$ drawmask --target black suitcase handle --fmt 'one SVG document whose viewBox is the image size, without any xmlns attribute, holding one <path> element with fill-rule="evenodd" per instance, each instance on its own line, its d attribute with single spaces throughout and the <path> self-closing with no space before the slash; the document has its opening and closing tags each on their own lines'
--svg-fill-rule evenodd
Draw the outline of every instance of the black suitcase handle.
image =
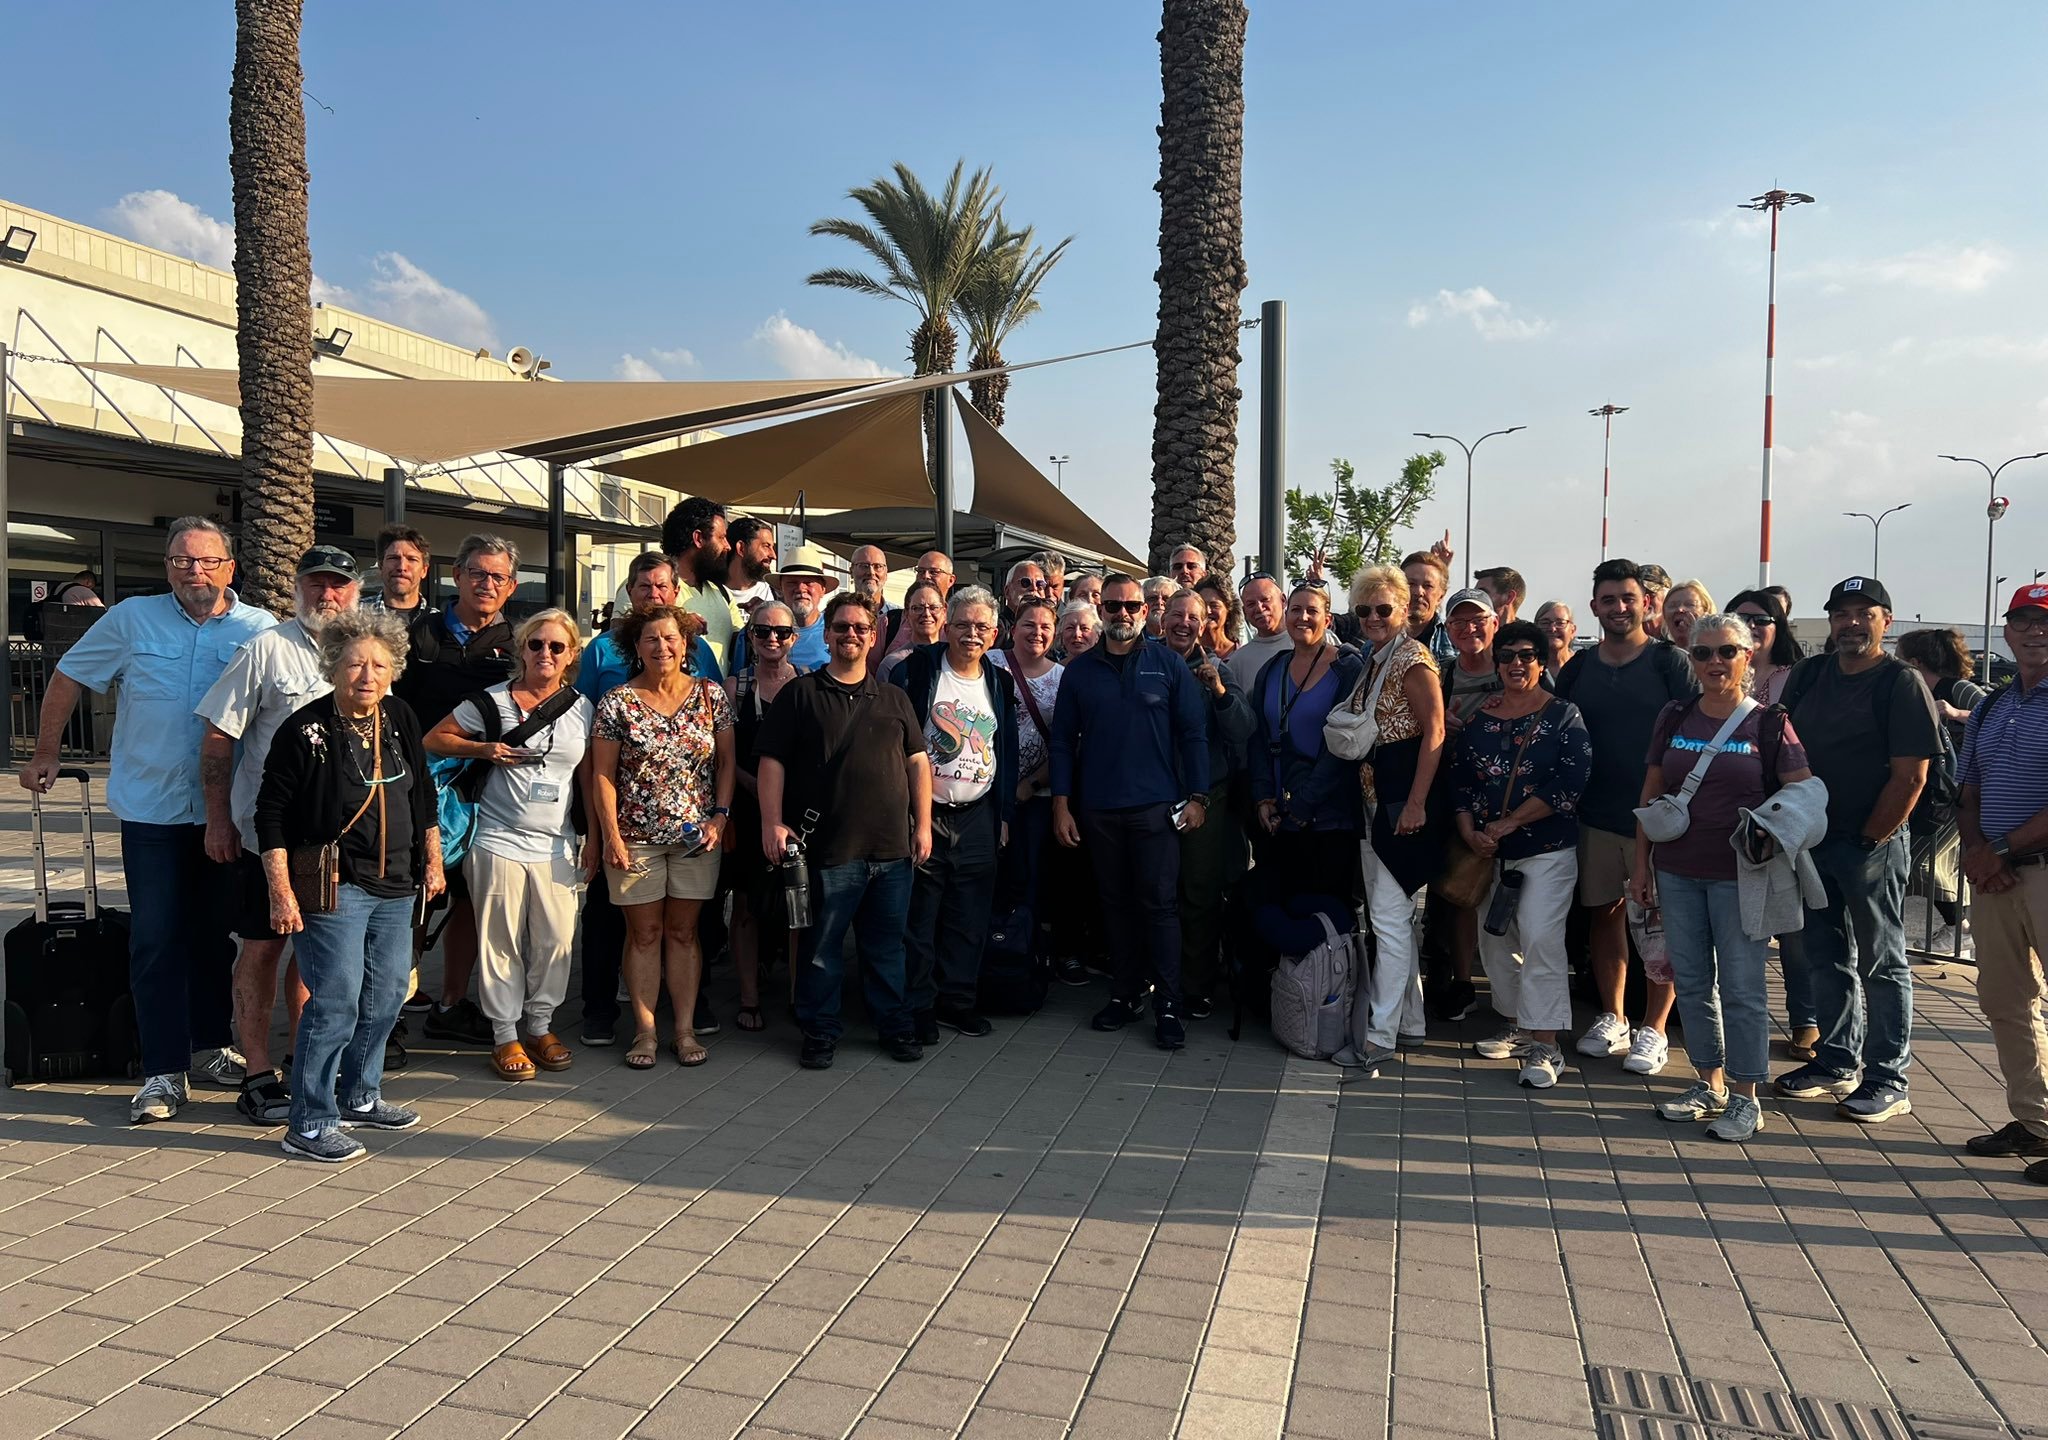
<svg viewBox="0 0 2048 1440">
<path fill-rule="evenodd" d="M 90 772 L 80 768 L 66 767 L 57 771 L 57 779 L 76 780 L 81 785 L 80 800 L 82 819 L 83 876 L 85 895 L 84 911 L 87 922 L 96 921 L 98 913 L 97 870 Z M 31 790 L 31 843 L 35 866 L 35 912 L 38 923 L 47 923 L 49 918 L 49 886 L 42 818 L 42 791 Z"/>
</svg>

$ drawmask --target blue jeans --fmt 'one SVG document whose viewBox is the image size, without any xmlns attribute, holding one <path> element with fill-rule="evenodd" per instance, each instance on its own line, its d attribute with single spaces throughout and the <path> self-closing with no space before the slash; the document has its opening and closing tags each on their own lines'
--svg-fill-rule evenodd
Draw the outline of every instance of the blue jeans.
<svg viewBox="0 0 2048 1440">
<path fill-rule="evenodd" d="M 413 896 L 378 898 L 353 885 L 342 884 L 333 913 L 303 915 L 305 928 L 296 941 L 298 967 L 310 994 L 295 1038 L 290 1125 L 295 1132 L 325 1132 L 339 1123 L 337 1099 L 351 1109 L 362 1109 L 379 1099 L 385 1048 L 405 1001 L 412 960 Z"/>
<path fill-rule="evenodd" d="M 845 1031 L 840 1018 L 845 968 L 845 938 L 850 927 L 858 943 L 867 1010 L 879 1034 L 885 1039 L 911 1035 L 914 1027 L 907 991 L 905 936 L 914 872 L 909 858 L 882 862 L 856 861 L 821 868 L 813 875 L 815 910 L 813 926 L 801 933 L 797 1009 L 798 1024 L 804 1034 L 835 1042 Z"/>
<path fill-rule="evenodd" d="M 1777 940 L 1785 994 L 1787 1026 L 1795 1032 L 1808 1027 L 1818 1028 L 1811 964 L 1806 955 L 1804 930 L 1777 936 Z"/>
<path fill-rule="evenodd" d="M 144 1075 L 185 1074 L 195 1050 L 225 1047 L 231 1039 L 234 944 L 229 931 L 241 909 L 241 881 L 238 866 L 210 861 L 203 850 L 204 826 L 121 823 L 122 856 L 131 913 L 129 969 Z"/>
<path fill-rule="evenodd" d="M 1909 861 L 1909 839 L 1903 826 L 1890 840 L 1867 854 L 1850 841 L 1826 840 L 1811 853 L 1828 896 L 1827 909 L 1809 912 L 1802 936 L 1822 1037 L 1814 1064 L 1841 1079 L 1861 1072 L 1866 1082 L 1905 1088 L 1910 1056 L 1912 983 L 1905 950 L 1903 899 Z"/>
<path fill-rule="evenodd" d="M 1766 971 L 1768 941 L 1752 941 L 1742 929 L 1737 881 L 1705 880 L 1659 871 L 1656 884 L 1663 914 L 1666 942 L 1689 1056 L 1697 1072 L 1725 1069 L 1728 1081 L 1759 1082 L 1768 1079 L 1769 1023 Z"/>
</svg>

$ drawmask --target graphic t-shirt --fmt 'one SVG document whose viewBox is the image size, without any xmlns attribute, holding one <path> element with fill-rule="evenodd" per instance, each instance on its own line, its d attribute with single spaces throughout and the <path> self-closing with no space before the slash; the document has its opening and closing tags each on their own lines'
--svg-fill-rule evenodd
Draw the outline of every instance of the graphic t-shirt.
<svg viewBox="0 0 2048 1440">
<path fill-rule="evenodd" d="M 989 793 L 996 770 L 995 736 L 997 722 L 986 676 L 962 678 L 942 659 L 925 730 L 926 745 L 933 766 L 933 800 L 942 805 L 962 805 L 977 801 Z"/>
<path fill-rule="evenodd" d="M 1685 835 L 1654 847 L 1652 863 L 1657 870 L 1701 880 L 1737 880 L 1737 858 L 1730 842 L 1740 810 L 1759 806 L 1767 796 L 1760 739 L 1765 711 L 1760 707 L 1750 712 L 1709 766 L 1689 806 L 1690 821 Z M 1676 795 L 1725 720 L 1712 717 L 1692 702 L 1674 702 L 1674 706 L 1688 706 L 1675 725 L 1672 709 L 1661 715 L 1645 763 L 1660 766 L 1666 793 Z M 1806 750 L 1788 718 L 1777 760 L 1778 778 L 1810 767 Z"/>
</svg>

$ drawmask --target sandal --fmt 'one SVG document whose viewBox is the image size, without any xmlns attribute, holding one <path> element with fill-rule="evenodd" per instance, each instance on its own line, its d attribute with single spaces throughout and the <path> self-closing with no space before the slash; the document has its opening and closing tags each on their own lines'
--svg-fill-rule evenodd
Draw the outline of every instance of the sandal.
<svg viewBox="0 0 2048 1440">
<path fill-rule="evenodd" d="M 536 1073 L 534 1065 L 519 1040 L 494 1046 L 490 1062 L 493 1071 L 502 1081 L 525 1081 L 533 1079 Z"/>
<path fill-rule="evenodd" d="M 709 1058 L 707 1049 L 696 1039 L 694 1032 L 686 1030 L 678 1034 L 673 1047 L 678 1062 L 685 1067 L 694 1067 L 704 1064 Z"/>
<path fill-rule="evenodd" d="M 765 1029 L 765 1022 L 761 1006 L 757 1004 L 739 1006 L 736 1013 L 735 1022 L 738 1029 L 748 1032 L 758 1032 Z"/>
<path fill-rule="evenodd" d="M 573 1053 L 551 1030 L 540 1035 L 523 1037 L 521 1042 L 535 1065 L 544 1070 L 555 1072 L 567 1070 L 573 1063 Z"/>
<path fill-rule="evenodd" d="M 658 1042 L 655 1033 L 651 1030 L 636 1035 L 632 1044 L 626 1051 L 623 1058 L 625 1066 L 638 1070 L 650 1069 L 654 1066 L 658 1052 Z"/>
</svg>

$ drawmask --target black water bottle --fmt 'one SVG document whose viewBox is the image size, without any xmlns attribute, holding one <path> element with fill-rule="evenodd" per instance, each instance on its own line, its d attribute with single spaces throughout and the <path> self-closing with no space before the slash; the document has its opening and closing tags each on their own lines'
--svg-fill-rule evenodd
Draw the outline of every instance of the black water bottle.
<svg viewBox="0 0 2048 1440">
<path fill-rule="evenodd" d="M 1524 878 L 1523 871 L 1501 869 L 1482 925 L 1487 933 L 1497 936 L 1504 936 L 1514 919 L 1519 905 Z"/>
<path fill-rule="evenodd" d="M 808 929 L 813 923 L 808 867 L 803 844 L 792 839 L 787 843 L 782 861 L 779 868 L 782 880 L 786 922 L 790 929 Z"/>
</svg>

